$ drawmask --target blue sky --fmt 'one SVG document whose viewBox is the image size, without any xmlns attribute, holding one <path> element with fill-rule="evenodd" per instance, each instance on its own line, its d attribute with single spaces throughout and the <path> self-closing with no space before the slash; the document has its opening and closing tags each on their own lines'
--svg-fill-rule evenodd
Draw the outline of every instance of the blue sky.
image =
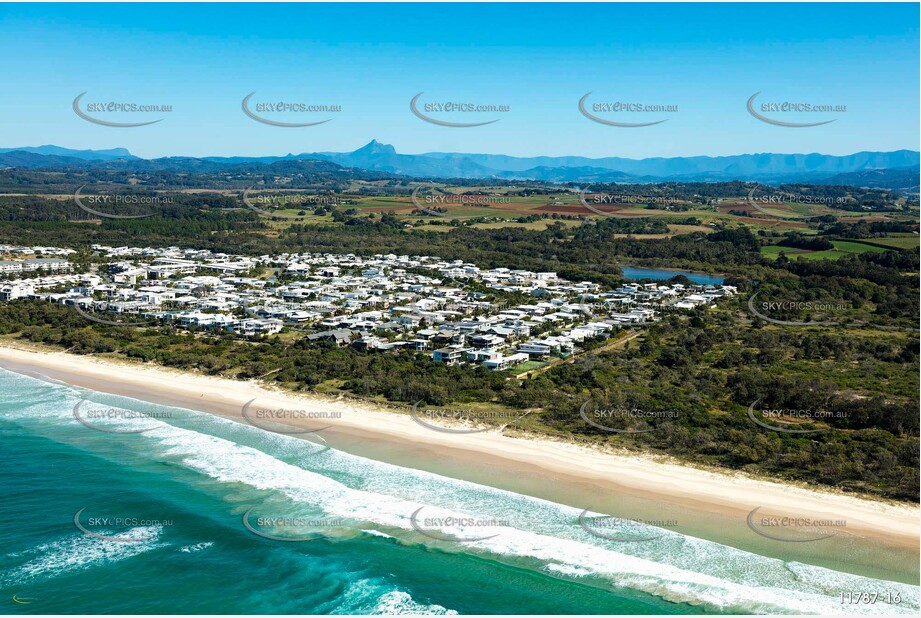
<svg viewBox="0 0 921 618">
<path fill-rule="evenodd" d="M 189 155 L 262 155 L 354 149 L 375 138 L 409 154 L 436 151 L 633 157 L 716 155 L 761 152 L 819 152 L 831 154 L 919 148 L 919 5 L 913 4 L 718 4 L 0 4 L 0 53 L 4 86 L 0 104 L 0 147 L 55 144 L 73 148 L 125 147 L 140 156 Z M 172 105 L 170 113 L 98 117 L 126 120 L 165 118 L 158 124 L 133 128 L 103 127 L 81 119 L 71 109 L 73 98 L 87 90 L 86 101 Z M 450 128 L 424 122 L 410 112 L 409 99 L 424 90 L 423 102 L 456 101 L 510 106 L 508 113 L 431 116 L 458 121 L 502 119 L 486 127 Z M 253 102 L 278 101 L 341 105 L 341 113 L 263 115 L 283 121 L 334 119 L 315 127 L 281 128 L 258 123 L 241 112 L 241 99 L 256 90 Z M 807 128 L 778 127 L 755 119 L 745 109 L 747 98 L 761 90 L 761 102 L 795 101 L 847 106 L 846 113 L 772 114 L 776 118 L 798 122 L 836 118 L 832 124 Z M 667 123 L 641 128 L 610 127 L 590 121 L 578 112 L 577 101 L 592 90 L 592 102 L 624 101 L 679 106 L 671 114 L 597 114 L 606 118 L 633 122 L 668 118 Z"/>
</svg>

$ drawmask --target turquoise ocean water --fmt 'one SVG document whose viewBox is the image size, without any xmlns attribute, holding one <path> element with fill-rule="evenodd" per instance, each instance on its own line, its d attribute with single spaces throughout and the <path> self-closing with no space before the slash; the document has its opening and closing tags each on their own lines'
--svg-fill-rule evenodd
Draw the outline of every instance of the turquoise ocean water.
<svg viewBox="0 0 921 618">
<path fill-rule="evenodd" d="M 80 613 L 307 613 L 317 614 L 432 613 L 490 614 L 859 613 L 919 613 L 919 588 L 751 554 L 713 542 L 637 524 L 633 536 L 653 539 L 632 543 L 598 537 L 578 525 L 579 509 L 417 470 L 391 465 L 329 449 L 320 442 L 272 433 L 207 414 L 78 389 L 0 370 L 0 522 L 0 606 L 5 614 Z M 900 605 L 840 605 L 840 591 L 898 592 Z M 450 516 L 502 525 L 462 526 L 434 520 Z M 80 417 L 110 432 L 91 429 L 74 419 L 74 406 L 81 401 Z M 130 419 L 125 410 L 148 414 Z"/>
</svg>

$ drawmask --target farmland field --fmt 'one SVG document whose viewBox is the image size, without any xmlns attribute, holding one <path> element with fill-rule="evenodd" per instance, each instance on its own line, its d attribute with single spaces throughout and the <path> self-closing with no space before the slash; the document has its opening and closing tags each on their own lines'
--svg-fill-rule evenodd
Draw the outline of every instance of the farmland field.
<svg viewBox="0 0 921 618">
<path fill-rule="evenodd" d="M 837 240 L 831 241 L 835 248 L 822 251 L 812 251 L 775 245 L 764 246 L 760 249 L 763 256 L 776 259 L 782 251 L 790 259 L 795 259 L 800 257 L 811 260 L 824 259 L 838 259 L 846 255 L 873 252 L 881 252 L 886 250 L 880 247 L 876 247 L 856 241 L 844 241 Z M 883 240 L 914 240 L 917 247 L 917 239 L 905 238 L 897 238 L 893 239 L 874 239 L 874 243 Z"/>
<path fill-rule="evenodd" d="M 882 238 L 874 238 L 868 242 L 878 245 L 883 245 L 887 247 L 902 249 L 916 249 L 919 245 L 919 237 L 917 234 L 907 235 L 895 235 L 895 234 L 890 237 Z"/>
<path fill-rule="evenodd" d="M 753 232 L 779 236 L 791 231 L 810 236 L 820 233 L 815 216 L 830 215 L 842 223 L 905 221 L 905 212 L 875 213 L 835 210 L 822 205 L 794 203 L 771 204 L 762 211 L 754 208 L 745 196 L 722 198 L 714 205 L 684 202 L 679 206 L 688 210 L 673 210 L 641 203 L 593 204 L 588 208 L 579 200 L 592 198 L 592 194 L 581 195 L 576 191 L 557 188 L 531 194 L 510 186 L 450 186 L 439 183 L 410 184 L 395 190 L 403 195 L 361 195 L 366 191 L 381 190 L 383 185 L 365 182 L 352 184 L 346 193 L 338 193 L 336 205 L 339 210 L 363 218 L 391 214 L 408 227 L 423 231 L 448 232 L 459 224 L 483 230 L 514 228 L 541 231 L 558 222 L 569 228 L 577 227 L 584 221 L 602 218 L 606 215 L 628 219 L 656 219 L 668 225 L 668 233 L 632 234 L 614 234 L 618 239 L 629 236 L 638 240 L 656 240 L 695 232 L 710 233 L 726 226 L 744 225 Z M 908 250 L 919 246 L 917 234 L 900 233 L 883 238 L 834 240 L 835 248 L 825 251 L 798 250 L 771 245 L 762 248 L 762 255 L 775 259 L 781 251 L 790 256 L 800 256 L 810 259 L 837 259 L 845 255 L 904 248 Z M 292 224 L 339 227 L 342 223 L 313 204 L 307 203 L 296 208 L 276 209 L 267 208 L 265 213 L 273 232 L 282 230 Z M 315 192 L 294 190 L 285 193 L 310 195 Z M 416 189 L 415 203 L 411 194 Z"/>
</svg>

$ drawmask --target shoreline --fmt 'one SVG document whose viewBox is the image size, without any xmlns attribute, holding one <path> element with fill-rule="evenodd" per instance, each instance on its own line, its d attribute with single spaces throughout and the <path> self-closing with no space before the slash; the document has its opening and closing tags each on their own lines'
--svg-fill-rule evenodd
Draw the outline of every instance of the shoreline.
<svg viewBox="0 0 921 618">
<path fill-rule="evenodd" d="M 0 368 L 36 377 L 43 376 L 74 386 L 209 413 L 243 422 L 242 407 L 256 398 L 260 405 L 315 412 L 327 418 L 295 419 L 286 423 L 310 429 L 329 428 L 323 433 L 337 449 L 393 464 L 416 468 L 613 515 L 667 518 L 682 517 L 682 532 L 766 555 L 816 563 L 837 564 L 851 572 L 896 570 L 916 586 L 921 510 L 918 505 L 900 504 L 750 477 L 743 474 L 706 470 L 636 454 L 618 454 L 549 439 L 512 437 L 495 432 L 453 434 L 430 430 L 415 422 L 409 415 L 386 411 L 369 403 L 290 392 L 256 383 L 200 375 L 157 366 L 10 347 L 9 341 L 0 344 Z M 859 557 L 839 556 L 844 544 L 776 542 L 756 535 L 746 526 L 747 516 L 758 507 L 761 513 L 846 521 L 846 531 L 841 542 L 857 548 Z M 881 546 L 891 547 L 900 555 L 898 568 L 882 557 Z"/>
</svg>

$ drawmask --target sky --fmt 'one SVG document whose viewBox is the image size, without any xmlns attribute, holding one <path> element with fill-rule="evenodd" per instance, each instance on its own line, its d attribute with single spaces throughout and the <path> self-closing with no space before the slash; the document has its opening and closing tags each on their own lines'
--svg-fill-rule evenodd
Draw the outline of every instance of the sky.
<svg viewBox="0 0 921 618">
<path fill-rule="evenodd" d="M 445 152 L 638 158 L 776 152 L 844 155 L 863 150 L 919 149 L 919 5 L 909 3 L 715 4 L 70 4 L 0 4 L 0 75 L 0 148 L 50 144 L 79 149 L 127 148 L 137 156 L 247 156 L 353 150 L 376 138 L 403 153 Z M 261 107 L 258 116 L 280 122 L 330 122 L 309 127 L 281 127 L 259 122 L 243 113 L 241 102 L 251 91 L 250 110 L 269 102 L 340 106 L 337 112 L 274 112 Z M 170 112 L 88 112 L 88 105 L 111 102 L 171 106 Z M 442 102 L 507 106 L 507 111 L 445 113 L 428 106 Z M 786 102 L 845 106 L 845 111 L 785 112 L 760 105 Z M 677 107 L 669 112 L 616 112 L 596 105 L 619 102 Z M 119 122 L 162 121 L 131 128 L 103 126 L 77 116 L 72 101 L 85 91 L 80 108 L 93 118 Z M 758 91 L 754 109 L 767 118 L 788 122 L 835 122 L 813 127 L 786 127 L 759 120 L 747 111 L 746 102 Z M 465 123 L 499 121 L 476 127 L 447 127 L 414 116 L 409 101 L 421 92 L 417 109 L 431 119 Z M 633 123 L 664 122 L 644 127 L 609 126 L 589 119 L 579 111 L 579 100 L 590 91 L 586 111 L 604 120 Z"/>
</svg>

